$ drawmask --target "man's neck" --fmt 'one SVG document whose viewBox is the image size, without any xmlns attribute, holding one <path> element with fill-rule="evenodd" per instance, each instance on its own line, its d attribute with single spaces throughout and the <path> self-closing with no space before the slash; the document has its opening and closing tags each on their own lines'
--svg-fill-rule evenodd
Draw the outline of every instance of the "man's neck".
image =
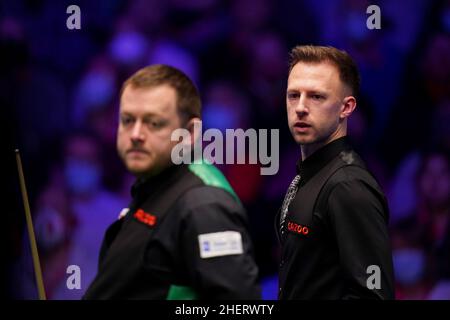
<svg viewBox="0 0 450 320">
<path fill-rule="evenodd" d="M 336 140 L 346 135 L 346 133 L 345 132 L 341 132 L 337 134 L 329 137 L 327 140 L 311 144 L 307 144 L 301 145 L 301 153 L 302 161 L 306 160 L 306 159 L 318 150 L 335 140 Z"/>
<path fill-rule="evenodd" d="M 152 169 L 152 170 L 139 174 L 136 175 L 136 178 L 141 181 L 143 182 L 153 178 L 159 175 L 163 172 L 167 170 L 168 168 L 172 167 L 172 164 L 168 163 L 163 166 L 160 166 Z"/>
</svg>

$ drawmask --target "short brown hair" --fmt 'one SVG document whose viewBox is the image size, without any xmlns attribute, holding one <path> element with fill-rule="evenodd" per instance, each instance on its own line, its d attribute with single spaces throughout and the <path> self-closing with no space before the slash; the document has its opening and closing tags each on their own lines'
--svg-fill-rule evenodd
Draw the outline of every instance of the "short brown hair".
<svg viewBox="0 0 450 320">
<path fill-rule="evenodd" d="M 188 118 L 192 118 L 196 117 L 201 118 L 201 100 L 197 88 L 187 75 L 178 69 L 171 66 L 160 64 L 155 64 L 141 69 L 136 72 L 124 82 L 121 89 L 120 96 L 128 85 L 134 88 L 150 88 L 162 85 L 168 85 L 176 91 L 177 99 L 177 105 L 178 111 L 188 116 Z"/>
<path fill-rule="evenodd" d="M 289 69 L 289 73 L 296 64 L 300 62 L 311 63 L 329 62 L 337 67 L 341 81 L 347 85 L 352 92 L 352 95 L 356 96 L 359 94 L 360 80 L 360 76 L 356 64 L 347 52 L 338 49 L 330 46 L 321 46 L 306 45 L 302 46 L 297 46 L 292 49 L 290 53 Z"/>
</svg>

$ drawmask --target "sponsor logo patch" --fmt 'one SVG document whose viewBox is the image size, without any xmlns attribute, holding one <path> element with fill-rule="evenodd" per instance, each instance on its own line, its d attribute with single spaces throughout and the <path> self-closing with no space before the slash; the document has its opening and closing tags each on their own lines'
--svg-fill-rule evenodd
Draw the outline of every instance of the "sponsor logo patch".
<svg viewBox="0 0 450 320">
<path fill-rule="evenodd" d="M 243 250 L 242 237 L 240 233 L 236 231 L 225 231 L 223 232 L 219 232 L 203 234 L 198 235 L 200 254 L 200 258 L 208 258 L 221 256 L 242 254 Z"/>
<path fill-rule="evenodd" d="M 154 226 L 156 223 L 156 216 L 149 213 L 145 212 L 141 209 L 138 209 L 134 214 L 133 216 L 138 220 L 143 223 L 149 226 Z"/>
<path fill-rule="evenodd" d="M 301 225 L 291 221 L 289 221 L 287 225 L 287 227 L 288 231 L 301 235 L 307 236 L 310 232 L 310 230 L 308 226 Z"/>
</svg>

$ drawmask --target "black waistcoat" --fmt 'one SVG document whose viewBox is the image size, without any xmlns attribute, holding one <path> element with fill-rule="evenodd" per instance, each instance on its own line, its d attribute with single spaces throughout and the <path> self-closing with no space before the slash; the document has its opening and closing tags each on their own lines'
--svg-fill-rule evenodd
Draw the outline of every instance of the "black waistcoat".
<svg viewBox="0 0 450 320">
<path fill-rule="evenodd" d="M 344 286 L 340 272 L 338 250 L 334 236 L 334 232 L 329 224 L 329 220 L 326 216 L 327 200 L 333 184 L 329 182 L 339 170 L 350 166 L 357 171 L 361 178 L 375 185 L 376 181 L 366 168 L 360 157 L 345 144 L 345 138 L 335 142 L 327 151 L 331 151 L 331 156 L 327 154 L 326 163 L 311 176 L 306 177 L 307 183 L 300 183 L 300 187 L 294 199 L 289 205 L 283 235 L 279 234 L 279 212 L 276 218 L 277 234 L 282 245 L 282 249 L 279 273 L 279 299 L 285 299 L 314 298 L 335 299 L 340 296 Z"/>
<path fill-rule="evenodd" d="M 146 270 L 144 261 L 146 247 L 156 232 L 165 232 L 160 229 L 165 227 L 163 221 L 169 218 L 167 214 L 178 198 L 191 188 L 202 185 L 201 181 L 190 174 L 187 166 L 173 166 L 158 176 L 143 183 L 137 182 L 132 188 L 133 200 L 126 216 L 112 224 L 106 232 L 100 254 L 98 274 L 82 299 L 160 299 L 167 295 L 168 279 L 162 279 L 155 277 L 153 273 Z M 150 286 L 153 290 L 147 290 Z"/>
</svg>

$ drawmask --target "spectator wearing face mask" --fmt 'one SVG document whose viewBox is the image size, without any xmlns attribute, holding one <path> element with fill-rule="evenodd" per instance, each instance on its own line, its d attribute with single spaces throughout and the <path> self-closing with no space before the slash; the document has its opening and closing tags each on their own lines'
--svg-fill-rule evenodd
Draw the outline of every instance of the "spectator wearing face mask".
<svg viewBox="0 0 450 320">
<path fill-rule="evenodd" d="M 49 299 L 62 299 L 67 300 L 80 299 L 94 277 L 97 270 L 98 255 L 104 231 L 108 225 L 115 221 L 126 202 L 118 195 L 107 190 L 103 184 L 103 165 L 100 157 L 102 148 L 93 135 L 83 132 L 77 132 L 67 137 L 64 142 L 62 167 L 54 168 L 53 177 L 42 193 L 35 209 L 36 215 L 35 223 L 36 227 L 36 233 L 41 255 L 45 288 Z M 71 264 L 80 267 L 80 288 L 68 289 L 67 280 L 69 276 L 66 271 Z M 27 297 L 32 290 L 32 285 L 23 285 L 25 292 L 20 295 Z M 35 280 L 30 276 L 30 284 Z"/>
<path fill-rule="evenodd" d="M 448 157 L 444 151 L 434 150 L 421 155 L 415 182 L 415 188 L 417 196 L 417 204 L 415 210 L 399 221 L 394 228 L 393 234 L 399 233 L 397 237 L 403 236 L 403 230 L 408 229 L 414 240 L 410 240 L 408 245 L 400 244 L 393 239 L 394 253 L 394 265 L 397 284 L 404 287 L 408 288 L 406 298 L 420 299 L 441 296 L 441 292 L 427 294 L 433 284 L 437 290 L 438 283 L 450 277 L 447 269 L 449 265 L 448 257 L 450 222 L 450 169 Z M 416 296 L 411 293 L 417 290 L 418 286 L 421 290 Z M 415 290 L 410 289 L 413 284 Z"/>
<path fill-rule="evenodd" d="M 450 162 L 447 154 L 443 151 L 438 151 L 429 152 L 423 157 L 422 164 L 419 169 L 417 185 L 418 191 L 418 200 L 419 198 L 417 217 L 419 225 L 421 225 L 423 229 L 424 240 L 432 251 L 440 247 L 446 235 L 446 231 L 450 223 Z"/>
<path fill-rule="evenodd" d="M 100 54 L 93 59 L 90 65 L 78 84 L 73 93 L 73 106 L 71 116 L 72 127 L 77 128 L 81 128 L 89 124 L 89 118 L 92 114 L 103 110 L 109 106 L 113 100 L 116 87 L 116 80 L 117 74 L 111 58 L 103 54 Z"/>
<path fill-rule="evenodd" d="M 429 265 L 430 260 L 426 252 L 424 247 L 421 243 L 419 233 L 417 226 L 413 220 L 403 220 L 394 226 L 392 230 L 392 250 L 394 269 L 396 292 L 396 299 L 403 300 L 420 300 L 425 299 L 431 287 L 431 283 Z"/>
<path fill-rule="evenodd" d="M 64 185 L 64 179 L 61 168 L 54 166 L 50 171 L 48 181 L 41 190 L 32 209 L 34 215 L 33 219 L 37 241 L 45 288 L 47 298 L 52 299 L 65 279 L 68 262 L 68 256 L 72 242 L 73 232 L 77 226 L 77 222 L 69 204 L 68 195 Z M 14 276 L 16 285 L 14 289 L 14 294 L 17 299 L 37 299 L 37 289 L 35 286 L 35 279 L 27 232 L 24 232 L 22 240 L 23 245 L 22 250 L 21 260 L 17 262 L 17 272 Z"/>
<path fill-rule="evenodd" d="M 439 247 L 436 254 L 437 262 L 437 272 L 438 280 L 436 281 L 427 298 L 430 300 L 450 300 L 450 224 L 447 224 L 447 229 L 444 238 Z"/>
<path fill-rule="evenodd" d="M 97 272 L 97 261 L 103 234 L 101 230 L 105 230 L 109 224 L 115 221 L 122 208 L 126 205 L 126 200 L 122 199 L 117 195 L 107 190 L 103 184 L 102 162 L 100 157 L 101 147 L 93 136 L 83 133 L 71 136 L 67 139 L 64 155 L 64 177 L 69 196 L 71 207 L 78 222 L 78 226 L 74 232 L 72 240 L 72 255 L 68 263 L 80 266 L 82 274 L 81 283 L 81 290 L 68 290 L 64 287 L 61 292 L 63 297 L 79 299 L 85 291 Z"/>
</svg>

